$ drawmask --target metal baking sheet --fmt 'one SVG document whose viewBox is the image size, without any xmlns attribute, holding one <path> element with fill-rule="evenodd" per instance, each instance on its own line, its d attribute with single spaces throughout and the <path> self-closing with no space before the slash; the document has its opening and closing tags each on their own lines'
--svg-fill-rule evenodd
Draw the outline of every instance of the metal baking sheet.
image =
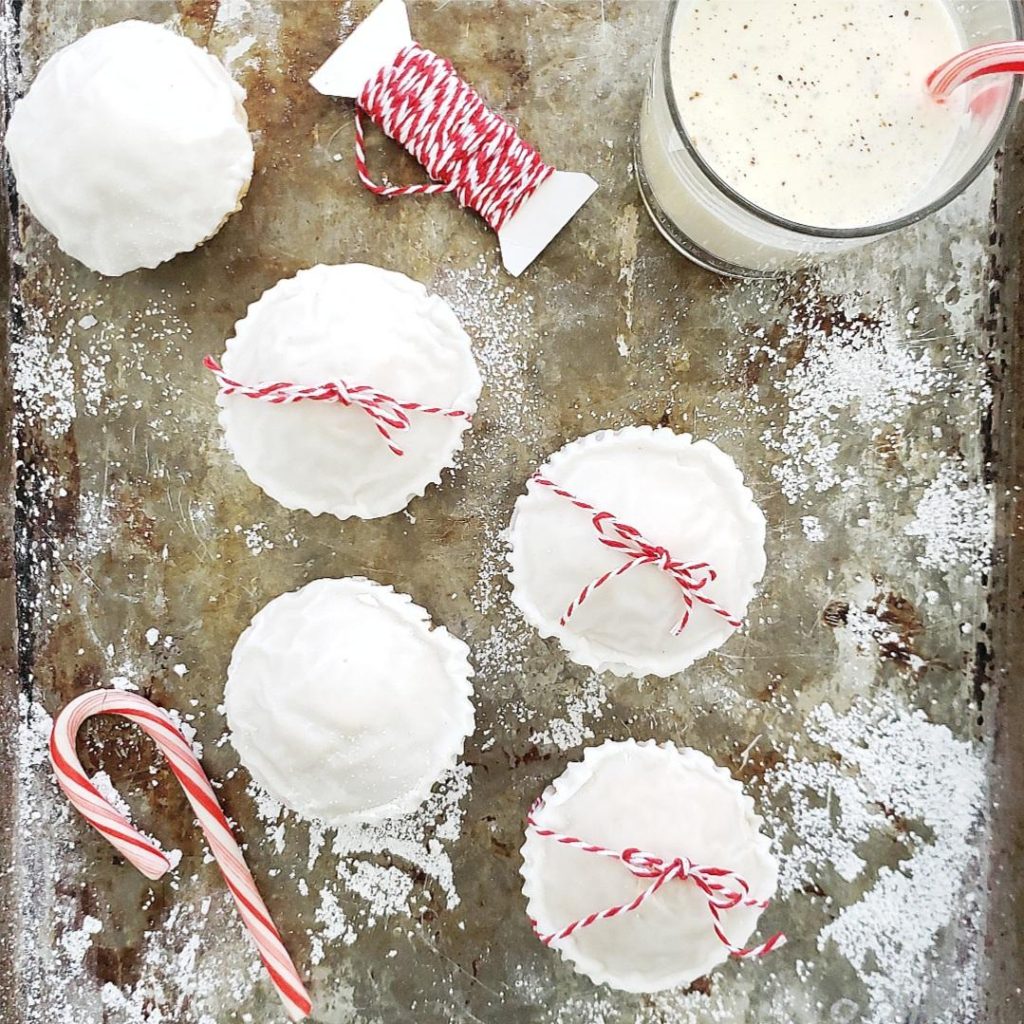
<svg viewBox="0 0 1024 1024">
<path fill-rule="evenodd" d="M 380 203 L 360 189 L 352 171 L 352 107 L 314 93 L 306 78 L 371 5 L 355 2 L 5 0 L 3 25 L 7 105 L 50 53 L 94 27 L 132 16 L 169 25 L 212 50 L 246 89 L 258 169 L 243 208 L 209 244 L 156 270 L 103 280 L 64 256 L 8 190 L 10 309 L 4 384 L 3 686 L 0 1013 L 17 1024 L 196 1024 L 278 1021 L 282 1015 L 170 773 L 128 724 L 91 723 L 81 746 L 87 770 L 104 772 L 142 826 L 182 856 L 172 877 L 149 884 L 65 807 L 43 756 L 49 719 L 69 697 L 96 685 L 128 686 L 179 712 L 192 729 L 287 944 L 310 977 L 318 1022 L 464 1021 L 491 1024 L 797 1024 L 1019 1024 L 1021 1013 L 1021 746 L 1019 508 L 1019 229 L 1024 159 L 1014 142 L 1001 166 L 940 215 L 827 269 L 764 284 L 720 280 L 667 249 L 643 213 L 632 176 L 631 141 L 663 6 L 645 2 L 413 3 L 414 34 L 445 55 L 557 165 L 592 172 L 601 189 L 534 267 L 516 281 L 503 273 L 489 231 L 446 198 Z M 461 466 L 403 515 L 346 524 L 282 510 L 250 484 L 222 446 L 202 355 L 217 352 L 248 304 L 275 281 L 313 263 L 361 260 L 404 271 L 449 299 L 472 335 L 486 389 Z M 581 671 L 524 625 L 508 600 L 502 532 L 532 466 L 577 434 L 634 423 L 663 424 L 715 440 L 739 462 L 769 519 L 769 570 L 744 632 L 681 677 L 638 683 Z M 585 744 L 624 736 L 670 738 L 706 751 L 752 788 L 782 858 L 782 889 L 763 926 L 786 930 L 790 944 L 760 964 L 731 962 L 686 990 L 636 997 L 592 985 L 533 939 L 517 875 L 525 809 Z M 362 573 L 406 591 L 474 649 L 478 727 L 461 764 L 420 813 L 387 827 L 324 831 L 279 812 L 238 767 L 218 704 L 235 637 L 266 600 L 317 577 Z M 416 180 L 416 166 L 374 138 L 369 159 L 399 181 Z"/>
</svg>

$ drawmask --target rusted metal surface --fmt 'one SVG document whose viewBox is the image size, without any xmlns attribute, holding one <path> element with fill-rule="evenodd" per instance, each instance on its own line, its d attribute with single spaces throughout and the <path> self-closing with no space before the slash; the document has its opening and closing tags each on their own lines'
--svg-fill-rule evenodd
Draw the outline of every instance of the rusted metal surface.
<svg viewBox="0 0 1024 1024">
<path fill-rule="evenodd" d="M 1024 153 L 1011 146 L 993 212 L 991 175 L 942 215 L 820 273 L 759 285 L 718 280 L 671 253 L 644 217 L 631 174 L 630 143 L 662 7 L 654 3 L 416 3 L 414 34 L 447 57 L 557 165 L 592 172 L 602 188 L 536 265 L 517 281 L 504 276 L 488 229 L 446 199 L 379 203 L 354 182 L 350 105 L 316 95 L 306 79 L 371 3 L 41 1 L 7 6 L 7 70 L 19 92 L 51 52 L 96 26 L 132 16 L 169 24 L 220 55 L 247 90 L 258 168 L 244 207 L 209 244 L 156 270 L 104 281 L 63 256 L 26 211 L 14 205 L 11 388 L 13 460 L 0 560 L 6 628 L 1 822 L 12 865 L 2 877 L 8 954 L 0 959 L 12 1022 L 140 1024 L 278 1020 L 279 1014 L 171 776 L 130 726 L 91 724 L 81 750 L 87 770 L 105 770 L 142 825 L 183 856 L 174 878 L 148 884 L 66 811 L 38 754 L 47 716 L 80 691 L 117 680 L 188 716 L 269 904 L 298 963 L 307 965 L 319 1022 L 475 1021 L 556 1024 L 719 1022 L 1010 1022 L 1019 1021 L 1021 764 L 1019 501 L 1019 226 Z M 401 270 L 449 298 L 474 340 L 486 388 L 461 467 L 402 515 L 363 524 L 284 511 L 251 486 L 220 445 L 211 384 L 199 366 L 263 289 L 309 264 L 353 259 Z M 625 736 L 671 738 L 703 749 L 749 784 L 775 834 L 786 883 L 764 926 L 787 930 L 791 944 L 760 965 L 731 963 L 686 991 L 642 998 L 592 986 L 534 940 L 522 909 L 518 853 L 526 807 L 587 743 Z M 769 520 L 769 571 L 745 632 L 681 677 L 637 682 L 590 676 L 530 632 L 508 603 L 500 533 L 533 465 L 579 433 L 633 423 L 660 423 L 716 440 L 741 466 Z M 232 644 L 249 619 L 269 598 L 317 577 L 361 573 L 405 591 L 474 649 L 479 723 L 460 770 L 416 821 L 389 831 L 326 836 L 267 807 L 238 768 L 218 706 Z M 369 158 L 397 181 L 417 180 L 418 169 L 374 139 Z M 988 572 L 992 504 L 997 512 L 996 574 Z"/>
<path fill-rule="evenodd" d="M 1024 315 L 1020 259 L 1024 205 L 1024 144 L 1018 131 L 1007 144 L 996 221 L 998 255 L 989 325 L 1001 346 L 993 419 L 993 472 L 997 494 L 996 542 L 991 609 L 993 628 L 993 654 L 986 711 L 993 738 L 993 834 L 990 881 L 991 909 L 986 931 L 986 947 L 990 956 L 985 986 L 986 1010 L 994 1024 L 1011 1024 L 1021 1019 L 1024 972 L 1024 810 L 1024 688 L 1019 684 L 1024 665 L 1024 509 L 1020 500 L 1024 447 L 1024 360 L 1020 342 L 1024 335 Z"/>
</svg>

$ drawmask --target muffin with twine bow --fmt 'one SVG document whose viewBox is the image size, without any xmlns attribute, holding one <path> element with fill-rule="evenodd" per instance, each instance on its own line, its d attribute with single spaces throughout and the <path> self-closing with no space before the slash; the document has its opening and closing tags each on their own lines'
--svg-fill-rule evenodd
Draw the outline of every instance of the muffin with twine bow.
<svg viewBox="0 0 1024 1024">
<path fill-rule="evenodd" d="M 528 481 L 527 492 L 517 500 L 509 531 L 512 599 L 543 637 L 556 637 L 573 661 L 597 670 L 635 676 L 676 674 L 726 641 L 737 629 L 765 569 L 765 519 L 732 459 L 711 442 L 663 428 L 631 427 L 582 437 L 557 451 Z"/>
<path fill-rule="evenodd" d="M 480 393 L 481 383 L 468 337 L 448 303 L 405 275 L 364 264 L 317 265 L 273 286 L 251 305 L 227 344 L 222 364 L 208 356 L 205 364 L 219 384 L 218 405 L 228 447 L 251 480 L 286 508 L 370 519 L 398 512 L 430 485 L 440 482 L 442 470 L 452 465 Z"/>
<path fill-rule="evenodd" d="M 545 792 L 528 816 L 522 871 L 528 914 L 540 942 L 555 949 L 580 972 L 595 981 L 629 992 L 653 992 L 690 983 L 731 957 L 758 960 L 786 942 L 781 932 L 746 946 L 777 885 L 777 865 L 751 799 L 728 773 L 701 752 L 667 743 L 626 741 L 589 748 Z"/>
</svg>

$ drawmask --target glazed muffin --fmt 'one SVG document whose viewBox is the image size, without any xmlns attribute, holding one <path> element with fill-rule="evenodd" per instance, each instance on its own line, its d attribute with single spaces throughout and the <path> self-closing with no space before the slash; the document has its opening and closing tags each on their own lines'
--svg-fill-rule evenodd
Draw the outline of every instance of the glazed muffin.
<svg viewBox="0 0 1024 1024">
<path fill-rule="evenodd" d="M 217 59 L 187 39 L 155 24 L 126 21 L 93 31 L 57 52 L 45 63 L 24 97 L 14 107 L 5 141 L 19 193 L 37 220 L 54 235 L 61 249 L 91 269 L 110 277 L 157 265 L 210 239 L 241 204 L 252 177 L 254 152 L 243 104 L 245 93 Z"/>
</svg>

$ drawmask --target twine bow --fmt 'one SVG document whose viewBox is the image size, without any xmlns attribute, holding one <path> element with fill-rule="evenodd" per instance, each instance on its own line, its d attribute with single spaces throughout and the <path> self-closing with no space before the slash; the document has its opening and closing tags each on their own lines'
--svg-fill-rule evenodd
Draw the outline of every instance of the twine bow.
<svg viewBox="0 0 1024 1024">
<path fill-rule="evenodd" d="M 724 619 L 735 629 L 743 623 L 705 593 L 704 589 L 717 579 L 717 572 L 706 562 L 685 562 L 675 559 L 667 548 L 648 541 L 637 528 L 621 521 L 610 512 L 600 510 L 537 473 L 531 478 L 534 483 L 547 488 L 560 497 L 565 498 L 578 508 L 591 513 L 591 522 L 602 544 L 625 555 L 627 560 L 616 568 L 605 572 L 586 585 L 569 605 L 559 621 L 563 627 L 591 594 L 608 582 L 639 566 L 652 565 L 664 572 L 679 586 L 684 603 L 684 612 L 671 634 L 678 635 L 687 627 L 695 601 L 699 602 Z"/>
<path fill-rule="evenodd" d="M 268 382 L 246 385 L 227 377 L 219 363 L 211 356 L 206 356 L 202 365 L 214 374 L 222 395 L 237 395 L 274 404 L 288 404 L 304 401 L 325 401 L 358 408 L 369 417 L 393 454 L 401 457 L 405 452 L 394 443 L 390 433 L 405 431 L 412 427 L 409 412 L 470 420 L 469 412 L 413 402 L 402 402 L 367 385 L 351 385 L 340 379 L 316 385 L 299 385 L 288 382 Z"/>
<path fill-rule="evenodd" d="M 674 880 L 693 883 L 706 897 L 714 933 L 730 954 L 738 958 L 761 957 L 786 943 L 784 933 L 776 933 L 764 942 L 748 947 L 737 946 L 726 936 L 720 914 L 737 907 L 765 909 L 770 901 L 751 896 L 748 882 L 735 871 L 726 868 L 695 864 L 684 856 L 667 860 L 633 847 L 617 851 L 538 825 L 536 818 L 544 803 L 540 798 L 534 805 L 527 818 L 528 827 L 539 837 L 550 838 L 561 845 L 619 861 L 637 878 L 651 879 L 651 883 L 632 900 L 587 915 L 551 932 L 541 932 L 536 921 L 531 922 L 538 938 L 546 946 L 569 937 L 578 930 L 639 909 L 666 884 Z"/>
</svg>

